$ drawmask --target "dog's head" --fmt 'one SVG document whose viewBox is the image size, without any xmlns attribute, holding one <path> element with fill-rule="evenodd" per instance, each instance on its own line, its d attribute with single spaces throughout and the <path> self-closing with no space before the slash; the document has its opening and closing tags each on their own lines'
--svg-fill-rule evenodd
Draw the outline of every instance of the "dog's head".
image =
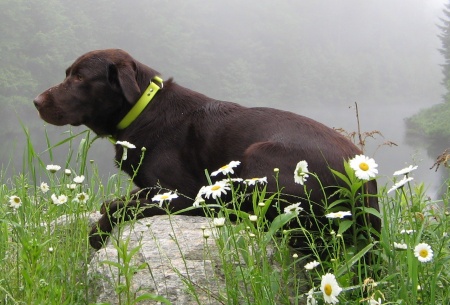
<svg viewBox="0 0 450 305">
<path fill-rule="evenodd" d="M 147 86 L 151 76 L 143 77 L 140 69 L 142 65 L 135 60 L 126 52 L 116 49 L 90 51 L 77 59 L 66 71 L 66 76 L 63 82 L 45 91 L 34 99 L 34 103 L 42 119 L 49 123 L 60 126 L 68 124 L 76 126 L 83 124 L 90 128 L 99 135 L 108 135 L 113 133 L 117 124 L 139 98 L 142 88 Z"/>
</svg>

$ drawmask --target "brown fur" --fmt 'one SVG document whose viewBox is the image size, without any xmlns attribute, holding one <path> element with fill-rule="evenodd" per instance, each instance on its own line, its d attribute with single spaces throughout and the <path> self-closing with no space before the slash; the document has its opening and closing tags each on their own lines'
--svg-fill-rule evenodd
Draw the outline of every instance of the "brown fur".
<svg viewBox="0 0 450 305">
<path fill-rule="evenodd" d="M 134 179 L 136 186 L 141 189 L 149 188 L 144 192 L 136 192 L 135 198 L 128 203 L 127 208 L 148 205 L 159 189 L 154 187 L 159 183 L 161 187 L 177 191 L 181 196 L 170 203 L 171 211 L 178 211 L 192 205 L 193 199 L 201 187 L 208 184 L 203 170 L 213 171 L 235 159 L 242 162 L 235 170 L 237 178 L 268 177 L 268 192 L 276 191 L 273 169 L 279 168 L 279 184 L 284 187 L 283 192 L 291 203 L 302 201 L 302 207 L 309 212 L 309 205 L 305 199 L 303 187 L 294 183 L 294 168 L 299 161 L 306 160 L 309 165 L 309 171 L 317 174 L 324 187 L 338 184 L 328 168 L 343 171 L 343 162 L 362 152 L 339 133 L 311 119 L 289 112 L 268 108 L 249 108 L 230 102 L 218 101 L 178 85 L 170 79 L 164 82 L 164 87 L 136 120 L 126 129 L 117 131 L 116 126 L 139 98 L 151 79 L 159 73 L 134 59 L 123 50 L 109 49 L 89 52 L 81 56 L 67 69 L 65 80 L 60 84 L 45 91 L 33 100 L 42 118 L 49 123 L 57 125 L 85 125 L 101 136 L 113 135 L 116 139 L 133 143 L 138 148 L 128 151 L 128 159 L 122 163 L 122 169 L 131 176 L 139 161 L 142 147 L 146 148 L 145 157 Z M 95 249 L 101 247 L 107 235 L 118 220 L 113 213 L 125 204 L 119 199 L 103 205 L 101 212 L 105 214 L 93 228 L 90 237 L 90 243 Z M 316 215 L 323 216 L 323 194 L 316 180 L 310 176 L 306 184 Z M 164 209 L 151 205 L 136 216 L 146 217 L 165 213 Z M 376 230 L 380 231 L 380 219 L 370 216 L 369 221 Z M 376 194 L 376 181 L 367 183 L 369 193 Z M 266 216 L 271 220 L 277 215 L 277 209 L 271 208 Z M 122 148 L 116 144 L 116 160 L 121 160 Z M 377 198 L 372 198 L 368 204 L 378 210 Z M 192 215 L 202 215 L 202 208 L 188 212 Z M 242 205 L 242 210 L 251 211 L 252 203 Z M 127 209 L 125 220 L 133 217 L 132 209 Z M 281 201 L 282 208 L 290 203 Z M 327 197 L 335 191 L 329 188 Z"/>
</svg>

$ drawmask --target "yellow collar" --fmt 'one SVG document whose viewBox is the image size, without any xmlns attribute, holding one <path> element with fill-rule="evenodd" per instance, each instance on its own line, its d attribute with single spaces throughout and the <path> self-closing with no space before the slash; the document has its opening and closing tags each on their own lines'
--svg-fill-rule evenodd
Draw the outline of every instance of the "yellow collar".
<svg viewBox="0 0 450 305">
<path fill-rule="evenodd" d="M 142 112 L 151 101 L 158 91 L 163 88 L 163 81 L 161 77 L 155 76 L 151 81 L 149 85 L 142 95 L 136 103 L 120 122 L 118 123 L 117 128 L 118 130 L 122 130 L 128 127 Z M 111 135 L 109 138 L 114 145 L 116 141 Z"/>
<path fill-rule="evenodd" d="M 116 129 L 122 130 L 126 128 L 140 115 L 147 105 L 151 102 L 153 98 L 159 90 L 163 88 L 163 81 L 160 77 L 156 76 L 152 79 L 149 85 L 140 98 L 132 108 L 118 124 Z"/>
</svg>

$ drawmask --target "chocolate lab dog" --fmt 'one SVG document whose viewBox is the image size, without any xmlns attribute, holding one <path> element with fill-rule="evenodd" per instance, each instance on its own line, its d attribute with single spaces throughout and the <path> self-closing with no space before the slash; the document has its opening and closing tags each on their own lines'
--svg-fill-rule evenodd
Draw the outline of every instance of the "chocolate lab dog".
<svg viewBox="0 0 450 305">
<path fill-rule="evenodd" d="M 324 217 L 323 201 L 335 198 L 335 189 L 327 188 L 340 182 L 330 173 L 330 168 L 343 172 L 344 161 L 362 152 L 339 133 L 309 118 L 289 112 L 268 108 L 249 108 L 230 102 L 216 100 L 181 86 L 170 79 L 163 82 L 158 72 L 141 63 L 124 51 L 116 49 L 90 51 L 77 59 L 66 71 L 66 77 L 62 83 L 47 90 L 35 98 L 34 103 L 42 118 L 49 123 L 56 125 L 86 125 L 99 136 L 110 137 L 117 141 L 126 141 L 135 145 L 136 149 L 128 149 L 128 157 L 123 161 L 123 146 L 115 145 L 117 162 L 121 162 L 121 168 L 131 176 L 136 186 L 143 191 L 136 191 L 129 202 L 120 199 L 104 204 L 101 210 L 103 216 L 93 228 L 90 235 L 90 244 L 97 249 L 101 247 L 112 228 L 119 221 L 116 211 L 125 206 L 125 213 L 121 219 L 140 218 L 167 213 L 150 201 L 162 188 L 176 191 L 180 196 L 170 202 L 169 209 L 174 212 L 190 207 L 200 188 L 208 184 L 205 174 L 205 169 L 211 172 L 234 160 L 242 162 L 234 169 L 236 178 L 268 177 L 267 192 L 277 192 L 277 184 L 274 177 L 274 168 L 279 168 L 278 185 L 282 187 L 283 199 L 279 201 L 279 208 L 271 207 L 266 216 L 272 221 L 287 205 L 301 201 L 306 215 L 313 209 L 316 217 Z M 307 160 L 309 173 L 316 173 L 325 189 L 325 194 L 316 179 L 310 176 L 306 181 L 305 188 L 294 182 L 294 169 L 300 160 Z M 380 220 L 371 214 L 365 219 L 376 231 L 380 231 Z M 367 192 L 373 195 L 377 193 L 376 181 L 366 183 Z M 376 196 L 359 203 L 378 209 Z M 240 209 L 251 212 L 253 205 L 249 202 L 243 204 Z M 189 211 L 189 215 L 201 215 L 204 211 L 200 208 Z M 139 168 L 140 157 L 145 146 L 144 158 Z M 145 207 L 135 215 L 136 206 Z"/>
</svg>

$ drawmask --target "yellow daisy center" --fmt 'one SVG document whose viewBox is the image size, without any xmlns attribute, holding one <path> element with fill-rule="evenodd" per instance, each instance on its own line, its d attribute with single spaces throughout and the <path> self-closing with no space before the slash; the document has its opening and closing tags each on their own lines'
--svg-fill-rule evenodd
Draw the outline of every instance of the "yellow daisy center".
<svg viewBox="0 0 450 305">
<path fill-rule="evenodd" d="M 328 296 L 330 296 L 332 293 L 332 288 L 331 284 L 325 284 L 324 289 L 325 294 Z"/>
<path fill-rule="evenodd" d="M 426 258 L 428 255 L 428 251 L 427 249 L 424 249 L 420 250 L 419 254 L 421 257 Z"/>
<path fill-rule="evenodd" d="M 13 200 L 15 203 L 20 203 L 20 198 L 16 197 L 14 197 Z"/>
<path fill-rule="evenodd" d="M 223 166 L 219 169 L 223 170 L 227 169 L 229 166 L 230 165 L 225 165 Z"/>
<path fill-rule="evenodd" d="M 169 198 L 169 196 L 167 195 L 163 195 L 162 194 L 161 199 L 165 200 Z"/>
<path fill-rule="evenodd" d="M 359 168 L 364 171 L 370 170 L 369 169 L 369 165 L 367 163 L 363 162 L 362 162 L 359 164 Z"/>
<path fill-rule="evenodd" d="M 221 187 L 219 185 L 215 185 L 211 187 L 211 190 L 216 191 L 220 189 Z"/>
</svg>

